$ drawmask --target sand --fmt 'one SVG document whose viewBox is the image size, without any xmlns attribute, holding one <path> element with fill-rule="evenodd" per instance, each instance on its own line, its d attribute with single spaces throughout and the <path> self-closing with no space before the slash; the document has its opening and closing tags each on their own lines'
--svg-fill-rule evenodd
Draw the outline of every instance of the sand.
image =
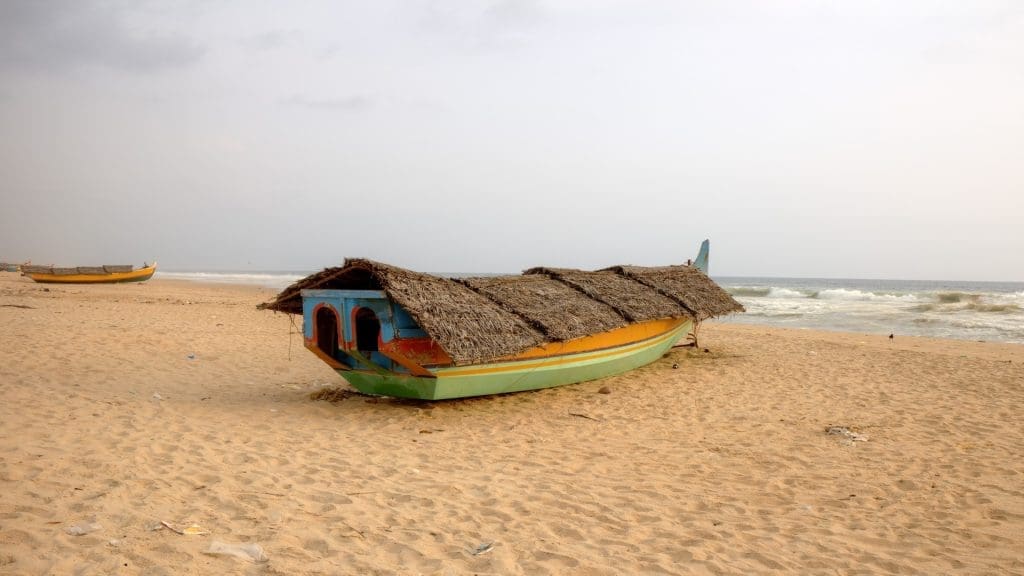
<svg viewBox="0 0 1024 576">
<path fill-rule="evenodd" d="M 346 385 L 304 348 L 288 317 L 254 309 L 272 290 L 155 280 L 140 285 L 45 287 L 6 272 L 0 280 L 0 574 L 889 574 L 1024 574 L 1024 346 L 779 329 L 710 323 L 700 333 L 703 350 L 677 349 L 651 365 L 619 377 L 542 391 L 435 404 L 341 395 L 336 402 L 312 400 L 312 392 Z M 214 544 L 259 544 L 268 561 L 204 553 Z M 180 534 L 160 523 L 210 534 Z M 100 529 L 72 536 L 75 526 Z"/>
</svg>

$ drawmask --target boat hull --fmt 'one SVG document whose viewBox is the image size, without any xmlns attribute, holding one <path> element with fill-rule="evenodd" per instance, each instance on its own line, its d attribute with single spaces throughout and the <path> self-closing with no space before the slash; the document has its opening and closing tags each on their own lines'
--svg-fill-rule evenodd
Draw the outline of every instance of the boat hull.
<svg viewBox="0 0 1024 576">
<path fill-rule="evenodd" d="M 100 284 L 138 282 L 147 281 L 153 276 L 157 267 L 153 265 L 129 272 L 117 272 L 102 274 L 70 274 L 62 275 L 43 273 L 28 273 L 24 274 L 36 282 L 43 283 L 68 284 Z"/>
<path fill-rule="evenodd" d="M 357 390 L 369 394 L 429 400 L 437 400 L 534 390 L 594 380 L 626 372 L 648 364 L 663 356 L 676 342 L 692 330 L 692 320 L 680 320 L 667 330 L 649 338 L 611 347 L 546 357 L 531 357 L 528 353 L 525 358 L 487 364 L 432 369 L 433 377 L 415 376 L 386 371 L 336 370 Z"/>
</svg>

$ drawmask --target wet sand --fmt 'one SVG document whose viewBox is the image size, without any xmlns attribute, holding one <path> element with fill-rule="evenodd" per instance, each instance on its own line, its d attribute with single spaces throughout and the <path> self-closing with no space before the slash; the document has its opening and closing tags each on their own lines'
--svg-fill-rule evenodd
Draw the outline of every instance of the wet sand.
<svg viewBox="0 0 1024 576">
<path fill-rule="evenodd" d="M 677 574 L 796 573 L 819 574 L 1024 574 L 1024 346 L 878 335 L 845 334 L 709 323 L 701 331 L 701 350 L 679 348 L 647 367 L 617 377 L 544 391 L 424 404 L 336 393 L 334 402 L 310 399 L 317 390 L 347 386 L 303 347 L 289 316 L 255 310 L 274 290 L 158 280 L 136 285 L 45 287 L 8 272 L 0 275 L 0 574 Z M 230 544 L 257 543 L 269 559 L 261 563 L 206 552 L 214 541 Z M 194 524 L 207 534 L 176 533 Z"/>
</svg>

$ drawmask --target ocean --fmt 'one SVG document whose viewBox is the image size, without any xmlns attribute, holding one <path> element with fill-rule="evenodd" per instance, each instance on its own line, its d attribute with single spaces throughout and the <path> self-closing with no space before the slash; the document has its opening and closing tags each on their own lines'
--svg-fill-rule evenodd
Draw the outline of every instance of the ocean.
<svg viewBox="0 0 1024 576">
<path fill-rule="evenodd" d="M 210 271 L 169 271 L 159 270 L 154 277 L 159 278 L 223 284 L 248 285 L 282 289 L 292 283 L 313 273 L 315 271 L 269 271 L 247 272 L 230 271 L 226 272 Z"/>
<path fill-rule="evenodd" d="M 1024 283 L 1010 282 L 915 281 L 893 280 L 821 279 L 714 277 L 716 281 L 746 307 L 746 313 L 728 316 L 725 322 L 865 333 L 909 335 L 970 340 L 1024 343 Z"/>
<path fill-rule="evenodd" d="M 1024 282 L 985 282 L 731 277 L 714 277 L 715 281 L 746 307 L 746 313 L 732 315 L 719 320 L 723 322 L 863 333 L 909 335 L 1024 344 Z M 281 289 L 313 271 L 217 272 L 159 271 L 157 277 L 205 282 L 254 285 Z"/>
</svg>

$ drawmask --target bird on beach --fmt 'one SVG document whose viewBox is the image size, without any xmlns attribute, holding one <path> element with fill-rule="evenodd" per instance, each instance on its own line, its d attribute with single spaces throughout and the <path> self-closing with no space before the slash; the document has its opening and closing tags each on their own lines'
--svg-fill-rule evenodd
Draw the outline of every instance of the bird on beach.
<svg viewBox="0 0 1024 576">
<path fill-rule="evenodd" d="M 894 339 L 894 333 L 890 333 L 889 338 L 891 344 Z"/>
</svg>

